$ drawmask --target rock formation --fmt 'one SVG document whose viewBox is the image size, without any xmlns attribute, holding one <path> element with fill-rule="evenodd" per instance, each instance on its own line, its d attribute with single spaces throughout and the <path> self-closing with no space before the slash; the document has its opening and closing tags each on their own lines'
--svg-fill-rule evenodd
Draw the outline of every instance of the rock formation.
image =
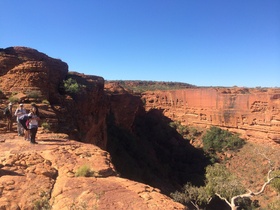
<svg viewBox="0 0 280 210">
<path fill-rule="evenodd" d="M 145 92 L 142 97 L 145 102 L 146 110 L 155 109 L 163 110 L 164 115 L 175 121 L 179 121 L 184 125 L 205 126 L 203 127 L 217 126 L 232 130 L 241 133 L 245 138 L 271 140 L 280 143 L 280 88 L 239 88 L 235 87 L 233 88 L 192 88 L 180 90 L 162 91 Z"/>
<path fill-rule="evenodd" d="M 29 95 L 36 94 L 42 98 L 55 103 L 57 99 L 57 91 L 59 83 L 66 77 L 68 70 L 68 65 L 60 60 L 51 58 L 46 55 L 35 50 L 30 48 L 20 47 L 11 47 L 4 49 L 0 49 L 0 74 L 1 78 L 0 89 L 14 94 L 19 93 L 24 94 L 27 98 Z"/>
<path fill-rule="evenodd" d="M 27 141 L 13 133 L 0 134 L 1 143 L 0 148 L 0 209 L 13 210 L 18 209 L 50 209 L 57 210 L 80 209 L 98 209 L 102 210 L 115 209 L 165 209 L 169 210 L 178 209 L 185 209 L 184 206 L 171 200 L 170 198 L 160 193 L 159 189 L 130 180 L 119 177 L 112 163 L 109 153 L 93 145 L 86 144 L 77 142 L 69 139 L 67 135 L 58 133 L 54 134 L 50 133 L 46 134 L 40 131 L 37 139 L 38 145 L 32 145 Z M 90 177 L 79 176 L 78 171 L 83 167 L 87 167 L 91 173 Z"/>
</svg>

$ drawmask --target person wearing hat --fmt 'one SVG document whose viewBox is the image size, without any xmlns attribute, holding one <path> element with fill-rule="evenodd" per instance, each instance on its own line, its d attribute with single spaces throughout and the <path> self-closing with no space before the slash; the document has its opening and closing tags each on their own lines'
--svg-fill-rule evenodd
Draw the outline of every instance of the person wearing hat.
<svg viewBox="0 0 280 210">
<path fill-rule="evenodd" d="M 25 114 L 26 114 L 26 112 L 25 108 L 24 108 L 22 103 L 20 105 L 19 103 L 19 107 L 16 110 L 14 115 L 16 116 L 17 122 L 17 128 L 18 136 L 23 136 L 24 134 L 24 130 L 22 125 L 19 121 L 19 117 Z"/>
</svg>

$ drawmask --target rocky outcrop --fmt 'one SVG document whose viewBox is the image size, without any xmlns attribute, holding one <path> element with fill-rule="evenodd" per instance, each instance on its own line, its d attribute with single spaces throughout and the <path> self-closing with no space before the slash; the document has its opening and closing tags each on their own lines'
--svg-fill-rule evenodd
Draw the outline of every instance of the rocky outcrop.
<svg viewBox="0 0 280 210">
<path fill-rule="evenodd" d="M 23 47 L 9 47 L 11 48 L 1 49 L 0 47 L 0 74 L 1 78 L 0 89 L 11 94 L 8 95 L 15 95 L 20 92 L 22 94 L 20 98 L 23 100 L 27 98 L 32 95 L 34 96 L 35 94 L 39 97 L 47 100 L 53 103 L 56 103 L 58 99 L 57 91 L 58 87 L 61 82 L 66 76 L 68 72 L 68 65 L 64 62 L 58 59 L 51 58 L 45 54 L 41 53 L 34 49 Z"/>
<path fill-rule="evenodd" d="M 109 153 L 93 145 L 81 143 L 68 139 L 67 135 L 58 133 L 54 134 L 45 134 L 40 131 L 37 137 L 38 145 L 33 145 L 14 134 L 5 134 L 1 133 L 0 140 L 0 209 L 50 209 L 51 206 L 53 210 L 82 209 L 159 209 L 165 209 L 169 210 L 178 209 L 185 209 L 184 206 L 171 200 L 170 198 L 160 193 L 159 189 L 154 188 L 150 186 L 119 177 L 112 163 Z M 78 173 L 84 166 L 91 174 L 87 177 L 84 176 L 85 173 Z"/>
<path fill-rule="evenodd" d="M 2 101 L 13 100 L 17 107 L 17 102 L 26 104 L 27 110 L 30 110 L 30 103 L 35 102 L 39 108 L 42 120 L 49 124 L 52 131 L 59 132 L 64 132 L 69 134 L 74 138 L 97 145 L 104 149 L 106 148 L 106 115 L 108 108 L 108 101 L 104 91 L 104 81 L 103 77 L 85 75 L 74 72 L 68 72 L 68 65 L 61 60 L 52 58 L 34 49 L 23 47 L 11 47 L 4 49 L 0 49 L 0 98 Z M 70 95 L 65 93 L 63 89 L 63 81 L 70 78 L 78 82 L 81 87 L 80 93 Z M 1 105 L 2 110 L 5 105 Z"/>
<path fill-rule="evenodd" d="M 231 129 L 240 133 L 245 137 L 250 138 L 265 139 L 272 140 L 276 142 L 280 142 L 280 88 L 261 88 L 257 89 L 241 88 L 190 88 L 182 90 L 161 91 L 145 92 L 142 97 L 145 102 L 146 110 L 155 109 L 163 110 L 164 115 L 175 121 L 179 121 L 184 125 L 212 126 L 217 126 Z"/>
</svg>

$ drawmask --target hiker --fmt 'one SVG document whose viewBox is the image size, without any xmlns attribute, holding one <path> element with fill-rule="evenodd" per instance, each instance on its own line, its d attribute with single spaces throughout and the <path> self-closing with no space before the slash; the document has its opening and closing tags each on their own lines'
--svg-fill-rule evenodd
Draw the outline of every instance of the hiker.
<svg viewBox="0 0 280 210">
<path fill-rule="evenodd" d="M 38 128 L 39 122 L 40 119 L 38 115 L 39 115 L 38 109 L 35 104 L 34 106 L 32 106 L 31 112 L 28 114 L 29 118 L 29 125 L 30 139 L 30 143 L 34 144 L 38 144 L 37 143 L 35 140 Z"/>
<path fill-rule="evenodd" d="M 17 128 L 18 136 L 23 136 L 24 130 L 22 125 L 19 121 L 19 117 L 25 114 L 26 114 L 26 112 L 25 108 L 24 108 L 22 103 L 20 104 L 19 105 L 19 106 L 16 110 L 14 115 L 16 116 L 17 120 Z"/>
<path fill-rule="evenodd" d="M 21 124 L 22 128 L 26 131 L 30 129 L 27 127 L 27 121 L 32 117 L 30 113 L 28 114 L 24 114 L 18 117 L 18 122 Z"/>
<path fill-rule="evenodd" d="M 4 115 L 7 121 L 7 131 L 12 131 L 12 113 L 13 105 L 11 102 L 7 105 L 9 106 L 5 108 L 4 111 Z"/>
<path fill-rule="evenodd" d="M 39 117 L 39 111 L 37 106 L 35 106 L 37 105 L 33 103 L 31 104 L 32 108 L 31 106 L 31 112 L 33 113 Z"/>
</svg>

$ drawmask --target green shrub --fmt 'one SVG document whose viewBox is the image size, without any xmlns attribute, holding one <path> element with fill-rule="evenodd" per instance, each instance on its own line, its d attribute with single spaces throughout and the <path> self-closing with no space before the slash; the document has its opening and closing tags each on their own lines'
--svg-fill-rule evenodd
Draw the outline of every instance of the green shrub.
<svg viewBox="0 0 280 210">
<path fill-rule="evenodd" d="M 11 96 L 9 99 L 10 102 L 14 104 L 15 103 L 17 103 L 21 100 L 15 96 Z"/>
<path fill-rule="evenodd" d="M 45 99 L 41 102 L 44 104 L 49 105 L 51 103 L 47 100 Z"/>
<path fill-rule="evenodd" d="M 80 167 L 75 174 L 76 177 L 93 177 L 94 175 L 94 171 L 91 170 L 89 166 L 85 165 L 84 165 Z"/>
<path fill-rule="evenodd" d="M 49 130 L 50 130 L 51 127 L 49 123 L 48 122 L 44 122 L 40 125 L 44 128 L 42 129 Z"/>
<path fill-rule="evenodd" d="M 47 192 L 41 192 L 40 195 L 41 198 L 37 200 L 34 201 L 34 209 L 37 210 L 48 210 L 52 209 L 51 205 L 49 203 L 49 196 Z"/>
<path fill-rule="evenodd" d="M 191 140 L 193 141 L 202 134 L 200 133 L 202 132 L 198 131 L 195 127 L 186 126 L 181 124 L 181 122 L 177 121 L 173 121 L 169 123 L 169 126 L 175 129 L 176 129 L 177 132 L 185 139 Z"/>
<path fill-rule="evenodd" d="M 80 91 L 81 87 L 77 82 L 77 81 L 71 78 L 67 78 L 69 79 L 63 81 L 64 88 L 66 92 L 72 94 L 76 94 Z"/>
<path fill-rule="evenodd" d="M 274 171 L 272 174 L 272 177 L 277 177 L 275 176 L 279 177 L 279 178 L 274 178 L 276 179 L 272 180 L 271 185 L 279 194 L 280 192 L 280 174 L 280 170 L 276 170 L 278 171 Z"/>
<path fill-rule="evenodd" d="M 36 99 L 39 98 L 39 97 L 41 93 L 38 91 L 31 91 L 27 93 L 27 97 Z"/>
<path fill-rule="evenodd" d="M 216 152 L 220 152 L 228 150 L 235 150 L 241 148 L 245 143 L 246 142 L 242 139 L 236 134 L 234 134 L 226 130 L 216 127 L 211 127 L 210 130 L 207 130 L 206 134 L 202 136 L 203 143 L 203 147 L 204 151 L 212 153 Z"/>
</svg>

